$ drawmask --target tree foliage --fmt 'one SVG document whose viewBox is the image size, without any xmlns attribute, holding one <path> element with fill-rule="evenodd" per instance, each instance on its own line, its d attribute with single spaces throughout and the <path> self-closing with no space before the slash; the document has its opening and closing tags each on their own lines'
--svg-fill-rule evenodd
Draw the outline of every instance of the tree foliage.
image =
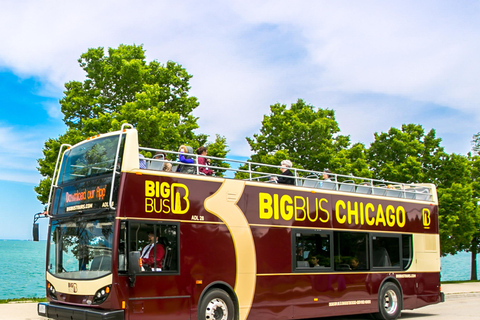
<svg viewBox="0 0 480 320">
<path fill-rule="evenodd" d="M 278 103 L 270 106 L 270 114 L 264 116 L 260 133 L 254 134 L 253 138 L 246 137 L 253 153 L 251 161 L 255 162 L 279 165 L 280 161 L 287 158 L 293 162 L 295 167 L 321 171 L 332 165 L 335 154 L 349 146 L 349 137 L 338 134 L 340 130 L 332 110 L 324 110 L 307 104 L 300 98 L 296 103 L 292 103 L 290 108 L 283 104 Z"/>
<path fill-rule="evenodd" d="M 35 189 L 41 202 L 46 203 L 59 147 L 62 143 L 74 144 L 94 135 L 120 129 L 122 123 L 130 123 L 139 131 L 139 146 L 171 150 L 176 150 L 182 144 L 190 145 L 194 148 L 206 144 L 208 136 L 201 134 L 196 134 L 194 130 L 198 129 L 197 118 L 192 115 L 193 110 L 199 105 L 197 99 L 189 94 L 191 75 L 180 65 L 172 61 L 162 64 L 156 61 L 146 62 L 143 46 L 129 45 L 121 45 L 117 48 L 109 48 L 107 56 L 103 47 L 90 49 L 80 57 L 78 61 L 81 68 L 85 71 L 86 77 L 84 81 L 70 81 L 65 84 L 64 96 L 60 101 L 61 109 L 67 129 L 66 133 L 55 139 L 46 140 L 43 152 L 45 157 L 38 160 L 40 173 L 45 177 Z M 209 155 L 223 154 L 226 148 L 226 141 L 220 139 Z"/>
<path fill-rule="evenodd" d="M 435 182 L 435 171 L 442 165 L 442 160 L 445 155 L 443 148 L 440 145 L 441 139 L 435 137 L 435 130 L 431 130 L 425 135 L 423 127 L 417 124 L 403 124 L 401 130 L 393 127 L 386 133 L 375 133 L 375 140 L 370 146 L 368 152 L 368 161 L 374 175 L 378 179 L 384 179 L 390 181 L 409 183 L 422 182 Z"/>
</svg>

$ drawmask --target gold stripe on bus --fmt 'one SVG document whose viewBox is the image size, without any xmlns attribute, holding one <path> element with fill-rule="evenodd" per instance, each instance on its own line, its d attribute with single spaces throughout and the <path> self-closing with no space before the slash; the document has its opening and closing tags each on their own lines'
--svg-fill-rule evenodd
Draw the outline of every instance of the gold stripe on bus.
<svg viewBox="0 0 480 320">
<path fill-rule="evenodd" d="M 315 275 L 319 276 L 326 275 L 345 275 L 368 274 L 380 274 L 391 275 L 397 278 L 416 278 L 418 274 L 434 273 L 439 273 L 439 271 L 412 272 L 411 270 L 407 271 L 388 270 L 388 271 L 379 270 L 379 271 L 346 272 L 345 271 L 341 272 L 335 272 L 331 271 L 327 272 L 301 272 L 301 271 L 293 273 L 273 273 L 257 274 L 258 277 L 284 276 L 303 276 L 307 275 L 310 276 Z"/>
<path fill-rule="evenodd" d="M 104 287 L 112 284 L 112 275 L 111 273 L 101 278 L 96 279 L 92 280 L 70 279 L 64 279 L 58 278 L 47 272 L 46 279 L 48 281 L 54 286 L 56 292 L 61 293 L 75 295 L 89 295 L 93 296 L 100 289 Z M 69 273 L 72 274 L 73 272 Z"/>
<path fill-rule="evenodd" d="M 129 220 L 142 221 L 157 221 L 173 223 L 182 223 L 203 224 L 208 224 L 225 225 L 225 223 L 223 222 L 209 221 L 203 221 L 183 220 L 168 219 L 158 218 L 153 218 L 133 217 L 116 217 L 116 220 L 120 220 L 125 221 Z"/>
<path fill-rule="evenodd" d="M 373 233 L 378 234 L 376 233 L 391 234 L 404 234 L 408 235 L 419 234 L 423 234 L 425 233 L 415 232 L 392 231 L 365 229 L 332 228 L 324 227 L 316 227 L 294 226 L 271 225 L 265 224 L 250 224 L 251 227 L 257 227 L 278 228 L 282 228 L 300 230 L 306 230 L 329 231 L 349 232 L 368 233 Z M 435 233 L 430 235 L 436 235 Z"/>
<path fill-rule="evenodd" d="M 246 320 L 249 314 L 254 295 L 256 283 L 256 255 L 253 237 L 249 224 L 243 212 L 237 205 L 237 203 L 242 195 L 245 185 L 244 181 L 238 180 L 226 180 L 216 193 L 209 197 L 204 202 L 204 206 L 207 211 L 224 221 L 232 237 L 235 250 L 236 262 L 236 273 L 235 290 L 239 304 L 239 320 Z"/>
</svg>

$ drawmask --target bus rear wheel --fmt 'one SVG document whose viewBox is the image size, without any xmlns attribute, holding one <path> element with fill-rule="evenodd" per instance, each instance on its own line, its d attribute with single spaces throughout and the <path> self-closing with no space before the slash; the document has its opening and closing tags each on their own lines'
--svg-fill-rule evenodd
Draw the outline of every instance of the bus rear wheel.
<svg viewBox="0 0 480 320">
<path fill-rule="evenodd" d="M 228 294 L 224 290 L 218 289 L 213 289 L 208 292 L 203 298 L 200 304 L 198 311 L 198 320 L 234 320 L 234 305 L 232 300 Z"/>
<path fill-rule="evenodd" d="M 386 282 L 381 288 L 379 292 L 379 297 L 378 301 L 379 313 L 375 314 L 375 318 L 381 320 L 392 320 L 396 319 L 400 316 L 402 307 L 402 298 L 400 290 L 397 285 L 390 282 Z"/>
</svg>

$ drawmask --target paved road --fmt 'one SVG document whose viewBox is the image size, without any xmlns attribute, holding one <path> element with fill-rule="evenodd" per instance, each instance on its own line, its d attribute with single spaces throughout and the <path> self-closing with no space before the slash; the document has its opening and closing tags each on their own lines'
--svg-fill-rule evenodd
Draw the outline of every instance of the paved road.
<svg viewBox="0 0 480 320">
<path fill-rule="evenodd" d="M 480 320 L 480 282 L 474 283 L 466 283 L 442 285 L 442 290 L 446 295 L 446 302 L 428 306 L 414 310 L 407 310 L 402 312 L 401 319 L 414 320 L 437 320 L 466 319 L 475 319 Z M 0 320 L 44 320 L 46 319 L 37 315 L 37 303 L 12 303 L 10 304 L 0 304 Z M 371 318 L 367 315 L 355 316 L 322 318 L 322 320 L 370 320 Z"/>
<path fill-rule="evenodd" d="M 400 320 L 448 320 L 457 319 L 461 320 L 468 319 L 480 319 L 480 293 L 473 294 L 466 294 L 453 296 L 448 294 L 444 303 L 436 304 L 413 310 L 403 310 Z M 356 316 L 345 316 L 324 318 L 320 318 L 317 320 L 371 320 L 370 315 L 358 315 Z"/>
</svg>

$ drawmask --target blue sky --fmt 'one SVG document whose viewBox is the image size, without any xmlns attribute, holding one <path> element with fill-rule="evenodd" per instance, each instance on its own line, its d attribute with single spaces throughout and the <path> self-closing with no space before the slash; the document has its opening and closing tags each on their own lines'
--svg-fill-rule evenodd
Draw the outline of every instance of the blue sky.
<svg viewBox="0 0 480 320">
<path fill-rule="evenodd" d="M 480 1 L 309 1 L 211 1 L 207 4 L 196 1 L 173 1 L 85 0 L 80 7 L 77 3 L 51 0 L 35 0 L 0 1 L 0 47 L 0 190 L 1 210 L 0 239 L 30 239 L 33 214 L 43 209 L 32 190 L 41 178 L 36 170 L 36 160 L 42 156 L 42 148 L 45 140 L 63 133 L 65 129 L 59 104 L 65 83 L 72 80 L 83 80 L 84 75 L 76 60 L 90 47 L 116 47 L 120 44 L 144 44 L 148 60 L 173 61 L 182 64 L 192 76 L 190 93 L 199 99 L 200 105 L 194 112 L 199 118 L 200 131 L 214 136 L 218 132 L 226 137 L 232 151 L 230 156 L 248 156 L 250 150 L 244 138 L 258 132 L 263 115 L 269 112 L 269 106 L 277 102 L 290 104 L 300 98 L 317 107 L 334 109 L 342 134 L 350 135 L 352 142 L 371 143 L 375 132 L 383 132 L 406 123 L 419 123 L 427 130 L 434 128 L 447 152 L 465 154 L 470 151 L 472 135 L 479 132 L 480 74 Z M 45 225 L 40 232 L 45 235 Z"/>
</svg>

